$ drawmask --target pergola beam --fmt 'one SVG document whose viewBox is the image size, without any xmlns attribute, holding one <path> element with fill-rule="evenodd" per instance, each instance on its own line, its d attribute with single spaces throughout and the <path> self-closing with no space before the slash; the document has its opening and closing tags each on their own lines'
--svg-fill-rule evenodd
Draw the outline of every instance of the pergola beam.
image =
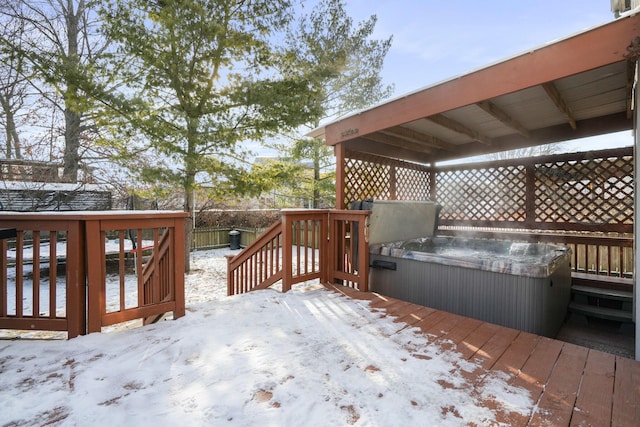
<svg viewBox="0 0 640 427">
<path fill-rule="evenodd" d="M 430 153 L 433 151 L 431 147 L 425 145 L 404 140 L 382 133 L 375 133 L 373 134 L 365 135 L 361 137 L 363 139 L 381 143 L 401 148 L 405 148 L 409 150 L 419 152 L 426 153 Z"/>
<path fill-rule="evenodd" d="M 403 140 L 422 145 L 431 148 L 437 148 L 449 151 L 455 151 L 456 146 L 432 135 L 425 134 L 417 132 L 411 129 L 400 127 L 402 126 L 396 126 L 382 131 L 380 132 Z"/>
<path fill-rule="evenodd" d="M 499 107 L 490 101 L 484 100 L 475 104 L 489 114 L 498 120 L 505 125 L 515 130 L 520 134 L 527 138 L 531 137 L 530 136 L 530 132 L 520 123 L 512 117 Z"/>
<path fill-rule="evenodd" d="M 461 123 L 447 117 L 442 114 L 436 114 L 424 118 L 443 127 L 454 132 L 465 135 L 471 138 L 476 141 L 490 146 L 492 142 L 490 138 L 474 130 L 467 127 Z"/>
<path fill-rule="evenodd" d="M 325 131 L 327 144 L 331 145 L 388 128 L 484 101 L 574 75 L 579 73 L 621 61 L 630 41 L 640 33 L 640 20 L 636 15 L 616 20 L 593 29 L 567 38 L 463 76 L 457 77 L 387 103 L 327 125 Z M 510 76 L 505 79 L 498 76 Z"/>
<path fill-rule="evenodd" d="M 564 115 L 572 129 L 575 130 L 577 129 L 576 121 L 571 110 L 565 101 L 560 92 L 557 88 L 553 82 L 547 82 L 542 85 L 544 89 L 549 97 L 560 111 Z"/>
<path fill-rule="evenodd" d="M 353 140 L 345 141 L 343 144 L 347 150 L 373 154 L 384 157 L 396 159 L 400 159 L 421 164 L 431 164 L 433 160 L 432 154 L 421 151 L 417 151 L 406 148 L 406 146 L 401 147 L 397 146 L 393 146 L 383 143 L 361 137 Z"/>
</svg>

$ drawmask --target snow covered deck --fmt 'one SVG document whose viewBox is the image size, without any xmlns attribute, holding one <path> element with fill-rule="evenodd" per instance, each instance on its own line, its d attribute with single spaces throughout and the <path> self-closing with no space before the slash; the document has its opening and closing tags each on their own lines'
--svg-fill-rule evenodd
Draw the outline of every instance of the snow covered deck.
<svg viewBox="0 0 640 427">
<path fill-rule="evenodd" d="M 386 310 L 386 315 L 396 317 L 397 321 L 418 328 L 429 337 L 429 342 L 458 352 L 467 360 L 474 360 L 481 368 L 471 373 L 479 384 L 489 373 L 500 371 L 508 375 L 508 384 L 527 389 L 535 403 L 533 411 L 526 415 L 514 412 L 502 412 L 497 408 L 497 421 L 511 426 L 545 425 L 562 426 L 589 425 L 640 426 L 640 362 L 634 360 L 556 340 L 409 303 L 370 292 L 361 292 L 351 288 L 334 285 L 325 285 L 330 289 L 356 299 L 371 301 L 371 307 Z M 483 401 L 487 408 L 495 411 L 498 405 L 490 397 Z"/>
</svg>

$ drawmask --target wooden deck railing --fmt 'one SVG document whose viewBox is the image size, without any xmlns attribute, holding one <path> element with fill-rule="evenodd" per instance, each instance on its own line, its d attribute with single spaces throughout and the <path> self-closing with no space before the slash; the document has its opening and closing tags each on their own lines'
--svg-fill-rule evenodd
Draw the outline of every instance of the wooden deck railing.
<svg viewBox="0 0 640 427">
<path fill-rule="evenodd" d="M 228 257 L 227 278 L 228 294 L 232 295 L 269 287 L 281 281 L 283 293 L 290 290 L 292 285 L 311 280 L 340 283 L 363 290 L 367 290 L 368 267 L 368 251 L 365 228 L 368 211 L 310 210 L 284 210 L 280 221 L 276 222 L 253 243 L 236 256 Z M 367 267 L 358 269 L 358 265 Z"/>
<path fill-rule="evenodd" d="M 68 338 L 91 332 L 99 332 L 103 326 L 138 319 L 148 321 L 172 310 L 174 319 L 183 316 L 185 311 L 184 294 L 184 220 L 187 214 L 182 212 L 110 212 L 0 214 L 0 228 L 16 228 L 17 238 L 0 242 L 0 329 L 67 331 Z M 128 273 L 132 265 L 136 273 L 134 281 Z M 33 243 L 26 245 L 27 239 Z"/>
</svg>

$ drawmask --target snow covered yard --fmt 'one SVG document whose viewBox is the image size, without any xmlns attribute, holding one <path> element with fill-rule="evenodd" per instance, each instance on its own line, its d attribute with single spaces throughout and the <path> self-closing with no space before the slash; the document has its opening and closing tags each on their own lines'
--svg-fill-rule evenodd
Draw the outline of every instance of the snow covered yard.
<svg viewBox="0 0 640 427">
<path fill-rule="evenodd" d="M 128 328 L 66 340 L 0 339 L 0 426 L 73 425 L 134 425 L 138 426 L 189 425 L 287 426 L 310 425 L 355 425 L 362 426 L 495 424 L 495 413 L 482 402 L 495 399 L 495 411 L 529 413 L 534 405 L 527 391 L 507 384 L 495 371 L 479 376 L 473 374 L 479 367 L 454 353 L 427 342 L 428 338 L 368 306 L 367 302 L 354 300 L 314 284 L 299 285 L 285 295 L 270 289 L 231 297 L 226 297 L 226 253 L 238 253 L 224 249 L 193 253 L 192 272 L 186 278 L 187 316 L 141 328 Z"/>
</svg>

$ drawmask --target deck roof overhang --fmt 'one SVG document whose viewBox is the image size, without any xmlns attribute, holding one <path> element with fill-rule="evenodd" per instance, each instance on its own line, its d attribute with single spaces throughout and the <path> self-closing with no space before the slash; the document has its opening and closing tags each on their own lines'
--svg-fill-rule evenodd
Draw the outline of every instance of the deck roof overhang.
<svg viewBox="0 0 640 427">
<path fill-rule="evenodd" d="M 610 133 L 633 128 L 632 104 L 635 75 L 635 63 L 640 47 L 640 14 L 633 14 L 541 47 L 509 59 L 423 89 L 326 125 L 323 130 L 327 145 L 343 144 L 345 149 L 424 164 Z"/>
</svg>

